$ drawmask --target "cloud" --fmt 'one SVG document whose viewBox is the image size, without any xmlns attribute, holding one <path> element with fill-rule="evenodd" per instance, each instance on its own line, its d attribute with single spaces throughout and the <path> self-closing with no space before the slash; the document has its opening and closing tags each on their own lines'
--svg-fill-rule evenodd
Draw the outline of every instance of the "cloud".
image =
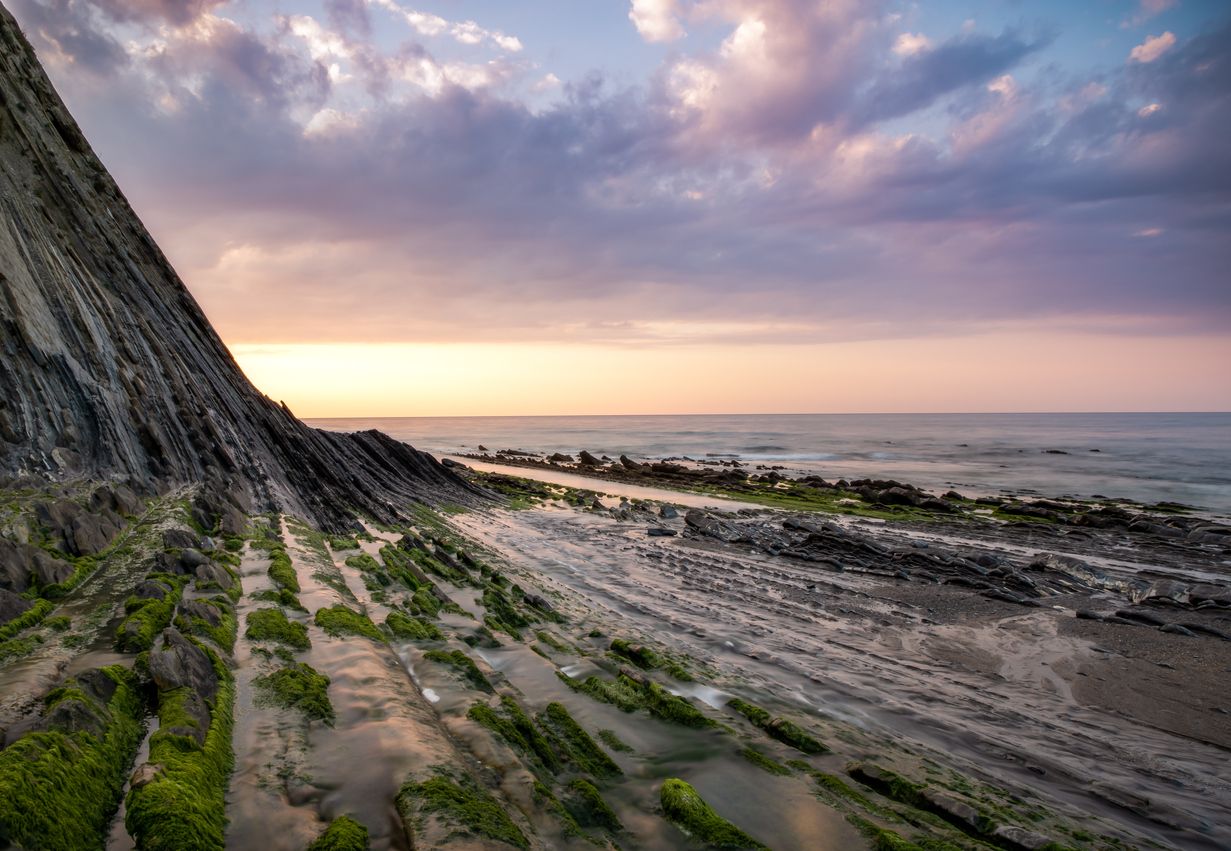
<svg viewBox="0 0 1231 851">
<path fill-rule="evenodd" d="M 1166 31 L 1158 36 L 1147 36 L 1143 43 L 1132 48 L 1129 57 L 1129 61 L 1144 63 L 1151 63 L 1159 58 L 1176 44 L 1176 37 L 1172 32 Z"/>
<path fill-rule="evenodd" d="M 1178 5 L 1178 0 L 1140 0 L 1137 10 L 1134 14 L 1121 23 L 1122 28 L 1130 28 L 1138 26 L 1158 15 Z"/>
<path fill-rule="evenodd" d="M 898 56 L 912 56 L 929 50 L 932 45 L 931 41 L 923 34 L 902 33 L 894 42 L 893 51 Z"/>
<path fill-rule="evenodd" d="M 685 33 L 683 26 L 679 19 L 679 0 L 632 0 L 631 8 L 628 17 L 645 40 L 651 42 L 661 42 L 672 41 L 682 38 Z"/>
<path fill-rule="evenodd" d="M 520 52 L 523 48 L 521 41 L 515 36 L 511 36 L 497 30 L 487 30 L 473 21 L 451 22 L 435 14 L 406 9 L 392 0 L 373 0 L 371 1 L 398 16 L 416 32 L 421 35 L 431 37 L 447 34 L 459 43 L 467 45 L 478 45 L 487 42 L 495 45 L 502 50 L 513 53 Z"/>
<path fill-rule="evenodd" d="M 619 85 L 597 73 L 562 81 L 530 57 L 502 55 L 498 43 L 481 36 L 480 49 L 434 54 L 432 37 L 454 39 L 451 22 L 425 19 L 398 45 L 379 44 L 359 26 L 299 15 L 245 24 L 204 13 L 192 25 L 132 34 L 90 7 L 23 2 L 20 17 L 45 56 L 58 52 L 55 81 L 140 213 L 228 340 L 609 340 L 625 345 L 697 338 L 752 344 L 786 334 L 800 340 L 881 338 L 947 333 L 1013 320 L 1163 325 L 1172 330 L 1225 327 L 1231 312 L 1225 279 L 1231 189 L 1231 26 L 1177 42 L 1165 59 L 1073 75 L 1021 67 L 1045 51 L 1050 34 L 956 32 L 905 55 L 893 49 L 902 30 L 875 3 L 735 0 L 689 7 L 687 18 L 726 31 L 719 45 L 672 53 L 644 85 Z M 90 36 L 101 48 L 68 40 L 67 33 Z"/>
</svg>

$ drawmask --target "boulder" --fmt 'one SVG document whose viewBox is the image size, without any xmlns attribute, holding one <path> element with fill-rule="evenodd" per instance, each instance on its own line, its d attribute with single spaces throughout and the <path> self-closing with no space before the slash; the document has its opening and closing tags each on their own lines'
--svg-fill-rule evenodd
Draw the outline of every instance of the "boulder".
<svg viewBox="0 0 1231 851">
<path fill-rule="evenodd" d="M 210 559 L 198 550 L 193 548 L 188 548 L 181 551 L 179 559 L 182 566 L 190 571 L 204 565 L 209 565 Z"/>
<path fill-rule="evenodd" d="M 218 692 L 218 679 L 210 658 L 200 647 L 185 637 L 176 628 L 167 628 L 149 654 L 148 663 L 150 674 L 160 691 L 187 686 L 208 700 L 212 700 Z"/>
<path fill-rule="evenodd" d="M 551 455 L 546 459 L 550 462 L 555 463 L 574 463 L 574 458 L 570 455 L 557 452 Z"/>
<path fill-rule="evenodd" d="M 664 504 L 659 508 L 659 516 L 664 519 L 674 519 L 679 516 L 678 512 L 673 506 Z"/>
<path fill-rule="evenodd" d="M 199 537 L 194 533 L 186 529 L 179 528 L 167 529 L 163 534 L 163 544 L 165 548 L 179 549 L 200 548 L 200 543 Z"/>
<path fill-rule="evenodd" d="M 33 606 L 32 602 L 9 590 L 0 588 L 0 625 L 10 622 L 21 615 Z"/>
<path fill-rule="evenodd" d="M 196 567 L 194 574 L 201 583 L 215 583 L 224 591 L 230 589 L 234 583 L 234 578 L 228 570 L 220 565 L 208 563 Z"/>
<path fill-rule="evenodd" d="M 180 611 L 187 616 L 200 618 L 205 621 L 212 627 L 218 627 L 221 623 L 221 614 L 218 608 L 204 601 L 193 600 L 181 603 Z"/>
<path fill-rule="evenodd" d="M 141 582 L 134 588 L 133 595 L 140 599 L 147 599 L 164 600 L 171 589 L 161 581 L 146 579 Z"/>
</svg>

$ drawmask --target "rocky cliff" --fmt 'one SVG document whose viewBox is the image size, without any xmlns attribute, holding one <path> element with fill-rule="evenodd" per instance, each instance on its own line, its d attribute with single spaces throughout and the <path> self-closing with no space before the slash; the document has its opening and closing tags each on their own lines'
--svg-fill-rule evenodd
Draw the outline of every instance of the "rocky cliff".
<svg viewBox="0 0 1231 851">
<path fill-rule="evenodd" d="M 146 491 L 192 482 L 222 483 L 226 491 L 244 493 L 258 507 L 281 507 L 335 528 L 358 511 L 384 520 L 409 500 L 466 499 L 475 492 L 432 458 L 375 431 L 344 435 L 311 429 L 251 385 L 95 154 L 61 101 L 9 12 L 0 6 L 0 475 L 127 480 Z"/>
</svg>

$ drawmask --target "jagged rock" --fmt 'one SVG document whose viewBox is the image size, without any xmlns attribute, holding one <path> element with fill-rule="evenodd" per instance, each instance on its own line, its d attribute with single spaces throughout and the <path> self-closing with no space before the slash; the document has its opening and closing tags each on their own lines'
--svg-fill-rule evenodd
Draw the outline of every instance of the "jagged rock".
<svg viewBox="0 0 1231 851">
<path fill-rule="evenodd" d="M 180 564 L 189 571 L 194 570 L 199 567 L 210 563 L 210 559 L 202 553 L 195 549 L 189 548 L 181 551 L 179 558 Z"/>
<path fill-rule="evenodd" d="M 28 610 L 33 606 L 32 602 L 9 590 L 0 588 L 0 625 L 8 623 Z"/>
<path fill-rule="evenodd" d="M 1189 601 L 1189 587 L 1175 580 L 1157 580 L 1147 587 L 1142 589 L 1134 589 L 1131 593 L 1131 599 L 1136 604 L 1146 604 L 1187 605 Z"/>
<path fill-rule="evenodd" d="M 547 460 L 553 463 L 574 463 L 574 458 L 570 455 L 557 452 L 548 457 Z"/>
<path fill-rule="evenodd" d="M 217 693 L 218 685 L 217 675 L 207 654 L 199 647 L 173 628 L 168 628 L 163 632 L 154 649 L 150 651 L 148 662 L 151 677 L 159 688 L 163 690 L 187 686 L 208 700 L 212 700 Z"/>
<path fill-rule="evenodd" d="M 200 539 L 196 534 L 188 530 L 176 528 L 166 530 L 163 534 L 163 543 L 164 547 L 176 549 L 187 549 L 191 548 L 195 549 L 200 547 Z"/>
<path fill-rule="evenodd" d="M 34 584 L 44 587 L 62 582 L 72 576 L 74 568 L 72 564 L 55 558 L 41 549 L 29 544 L 17 544 L 0 537 L 0 588 L 21 594 Z"/>
<path fill-rule="evenodd" d="M 205 602 L 196 600 L 181 602 L 180 611 L 187 616 L 200 618 L 204 620 L 212 627 L 218 627 L 221 622 L 221 614 L 216 607 Z"/>
<path fill-rule="evenodd" d="M 204 583 L 216 583 L 218 587 L 224 590 L 231 588 L 234 583 L 234 579 L 230 572 L 222 566 L 208 562 L 195 568 L 194 574 L 198 580 Z"/>
<path fill-rule="evenodd" d="M 311 429 L 251 385 L 80 132 L 8 11 L 0 8 L 0 199 L 0 386 L 0 473 L 119 480 L 144 493 L 217 479 L 233 482 L 262 509 L 284 509 L 333 530 L 343 530 L 357 512 L 387 523 L 399 520 L 399 507 L 416 501 L 474 503 L 485 495 L 430 457 L 377 431 L 342 434 Z M 86 527 L 71 534 L 72 554 L 97 552 L 99 540 Z M 223 533 L 242 533 L 242 505 L 220 512 Z M 124 513 L 139 506 L 115 486 L 106 511 Z"/>
<path fill-rule="evenodd" d="M 114 511 L 105 508 L 96 513 L 92 513 L 71 500 L 61 499 L 50 502 L 36 503 L 35 510 L 38 521 L 48 529 L 53 545 L 62 552 L 72 555 L 93 555 L 106 548 L 125 523 Z"/>
<path fill-rule="evenodd" d="M 674 519 L 679 516 L 678 511 L 671 505 L 663 504 L 659 510 L 659 516 L 664 519 Z"/>
<path fill-rule="evenodd" d="M 993 828 L 989 834 L 997 845 L 1010 851 L 1038 851 L 1050 846 L 1054 843 L 1051 838 L 1015 825 L 1005 825 L 1001 824 Z"/>
<path fill-rule="evenodd" d="M 139 583 L 133 590 L 133 596 L 142 599 L 147 599 L 164 600 L 171 589 L 165 584 L 156 580 L 151 580 L 147 579 Z"/>
</svg>

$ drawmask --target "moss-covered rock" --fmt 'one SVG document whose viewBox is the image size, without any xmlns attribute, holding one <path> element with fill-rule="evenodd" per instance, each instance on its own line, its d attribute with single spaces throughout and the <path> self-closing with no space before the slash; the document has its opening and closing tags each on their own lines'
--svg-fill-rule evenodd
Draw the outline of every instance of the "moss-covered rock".
<svg viewBox="0 0 1231 851">
<path fill-rule="evenodd" d="M 368 828 L 351 817 L 344 815 L 333 820 L 326 831 L 309 845 L 305 851 L 366 851 L 370 848 Z"/>
<path fill-rule="evenodd" d="M 315 623 L 331 636 L 336 637 L 356 635 L 383 642 L 384 638 L 378 629 L 366 615 L 339 604 L 331 607 L 319 609 L 314 616 Z"/>
<path fill-rule="evenodd" d="M 423 656 L 429 660 L 452 667 L 458 670 L 471 685 L 480 690 L 491 694 L 494 690 L 486 677 L 471 658 L 461 650 L 446 651 L 442 650 L 429 650 Z"/>
<path fill-rule="evenodd" d="M 220 851 L 225 845 L 225 795 L 233 762 L 231 743 L 235 687 L 232 675 L 217 655 L 206 649 L 214 666 L 218 681 L 218 689 L 209 708 L 210 722 L 203 744 L 193 737 L 177 734 L 174 729 L 182 722 L 183 702 L 160 693 L 160 729 L 151 737 L 148 763 L 153 769 L 142 776 L 141 782 L 135 782 L 127 797 L 125 825 L 140 851 Z"/>
<path fill-rule="evenodd" d="M 733 697 L 727 704 L 729 708 L 742 715 L 773 738 L 807 754 L 817 754 L 828 753 L 830 749 L 802 728 L 787 719 L 773 716 L 764 708 Z"/>
<path fill-rule="evenodd" d="M 279 587 L 296 594 L 301 590 L 296 571 L 292 562 L 285 549 L 279 544 L 270 549 L 271 562 L 268 571 L 268 575 Z"/>
<path fill-rule="evenodd" d="M 475 703 L 467 713 L 468 717 L 497 734 L 515 749 L 527 756 L 543 769 L 554 774 L 561 769 L 561 757 L 513 698 L 506 696 L 501 699 L 500 712 L 484 703 Z"/>
<path fill-rule="evenodd" d="M 453 829 L 451 835 L 474 835 L 503 842 L 521 849 L 529 848 L 529 841 L 497 801 L 467 776 L 451 776 L 442 770 L 438 775 L 420 783 L 408 782 L 399 791 L 396 802 L 404 823 L 410 833 L 420 830 L 427 815 L 434 815 Z"/>
<path fill-rule="evenodd" d="M 254 683 L 268 699 L 280 706 L 300 711 L 310 719 L 319 720 L 331 725 L 335 719 L 335 713 L 328 695 L 330 678 L 305 663 L 297 662 L 255 679 Z"/>
<path fill-rule="evenodd" d="M 562 704 L 554 702 L 547 705 L 541 717 L 541 723 L 553 734 L 570 761 L 582 771 L 596 777 L 616 776 L 622 774 L 620 767 L 604 752 L 568 712 Z"/>
<path fill-rule="evenodd" d="M 612 832 L 619 832 L 623 830 L 623 825 L 617 814 L 606 802 L 595 785 L 585 778 L 578 778 L 570 783 L 564 801 L 564 806 L 577 824 L 584 828 L 598 828 Z"/>
<path fill-rule="evenodd" d="M 785 766 L 762 753 L 750 747 L 741 749 L 741 755 L 747 760 L 753 764 L 771 774 L 782 776 L 787 776 L 791 774 L 791 770 Z"/>
<path fill-rule="evenodd" d="M 118 665 L 101 669 L 102 675 L 115 687 L 105 704 L 98 697 L 106 690 L 72 685 L 49 701 L 48 714 L 69 709 L 68 703 L 79 704 L 72 716 L 92 716 L 94 732 L 56 728 L 29 733 L 0 751 L 0 840 L 20 847 L 69 851 L 104 847 L 110 820 L 120 800 L 122 787 L 142 735 L 143 706 L 131 673 Z"/>
<path fill-rule="evenodd" d="M 715 812 L 704 800 L 691 785 L 679 779 L 672 778 L 665 781 L 661 789 L 660 800 L 664 813 L 668 819 L 705 844 L 717 848 L 750 849 L 767 849 L 767 847 Z"/>
<path fill-rule="evenodd" d="M 281 609 L 273 608 L 264 608 L 249 613 L 246 618 L 247 628 L 244 636 L 253 641 L 274 641 L 295 649 L 301 650 L 309 648 L 311 644 L 305 624 L 289 620 Z"/>
<path fill-rule="evenodd" d="M 387 617 L 385 623 L 393 635 L 398 638 L 417 641 L 443 640 L 444 636 L 440 629 L 434 624 L 421 618 L 408 616 L 394 610 Z"/>
</svg>

